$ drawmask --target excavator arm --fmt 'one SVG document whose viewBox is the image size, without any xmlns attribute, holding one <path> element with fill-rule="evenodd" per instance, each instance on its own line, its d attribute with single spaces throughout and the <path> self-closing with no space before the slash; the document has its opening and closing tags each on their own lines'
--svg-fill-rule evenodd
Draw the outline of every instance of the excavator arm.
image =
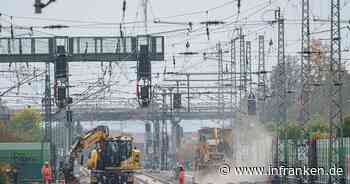
<svg viewBox="0 0 350 184">
<path fill-rule="evenodd" d="M 83 150 L 88 148 L 91 147 L 97 143 L 101 141 L 103 141 L 108 138 L 109 134 L 109 130 L 108 127 L 104 126 L 99 126 L 94 129 L 87 132 L 76 139 L 75 143 L 72 146 L 70 152 L 69 157 L 65 165 L 64 171 L 65 179 L 68 184 L 73 184 L 78 183 L 78 179 L 74 177 L 74 172 L 73 174 L 75 160 L 79 158 L 82 151 Z"/>
</svg>

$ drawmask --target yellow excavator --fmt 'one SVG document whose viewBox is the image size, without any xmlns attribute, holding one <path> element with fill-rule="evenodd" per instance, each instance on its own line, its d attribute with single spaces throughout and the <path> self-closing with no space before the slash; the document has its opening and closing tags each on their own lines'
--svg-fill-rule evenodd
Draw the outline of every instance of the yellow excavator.
<svg viewBox="0 0 350 184">
<path fill-rule="evenodd" d="M 133 137 L 127 136 L 109 137 L 109 129 L 105 126 L 99 126 L 80 136 L 72 146 L 64 171 L 65 180 L 67 184 L 78 184 L 80 179 L 74 176 L 74 164 L 76 160 L 81 159 L 81 153 L 89 148 L 93 148 L 90 153 L 90 157 L 85 164 L 90 171 L 90 178 L 91 184 L 119 183 L 132 184 L 134 183 L 134 171 L 141 169 L 140 158 L 141 154 L 139 150 L 133 147 Z"/>
</svg>

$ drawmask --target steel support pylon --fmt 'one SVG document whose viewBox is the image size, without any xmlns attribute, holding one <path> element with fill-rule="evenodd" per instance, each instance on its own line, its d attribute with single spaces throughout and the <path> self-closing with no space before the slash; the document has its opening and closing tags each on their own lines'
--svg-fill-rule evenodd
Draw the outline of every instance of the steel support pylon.
<svg viewBox="0 0 350 184">
<path fill-rule="evenodd" d="M 145 125 L 145 152 L 146 162 L 145 167 L 149 168 L 152 167 L 152 158 L 154 151 L 153 153 L 152 144 L 152 126 L 150 122 L 146 122 Z"/>
<path fill-rule="evenodd" d="M 310 77 L 311 70 L 310 55 L 310 28 L 309 5 L 309 0 L 302 0 L 302 23 L 301 38 L 302 36 L 301 43 L 301 75 L 302 73 L 301 82 L 300 105 L 300 109 L 299 120 L 304 131 L 305 127 L 310 118 L 310 94 L 311 90 Z M 299 162 L 299 166 L 301 167 L 310 165 L 309 161 L 314 161 L 311 159 L 317 155 L 312 150 L 310 144 L 308 144 L 308 132 L 303 131 L 303 136 L 299 139 L 298 148 L 299 155 L 305 155 L 299 159 L 298 157 Z M 315 178 L 316 177 L 301 176 L 299 179 L 299 183 L 313 183 Z"/>
<path fill-rule="evenodd" d="M 45 65 L 45 73 L 46 71 L 45 78 L 45 97 L 43 101 L 44 102 L 45 118 L 45 126 L 44 143 L 49 143 L 50 149 L 51 158 L 50 159 L 50 164 L 54 170 L 56 170 L 55 149 L 52 133 L 52 107 L 51 88 L 51 81 L 50 74 L 51 76 L 50 67 L 50 62 L 46 62 Z"/>
<path fill-rule="evenodd" d="M 239 52 L 240 52 L 239 64 L 240 66 L 239 88 L 239 99 L 242 99 L 242 96 L 244 96 L 246 92 L 246 74 L 245 57 L 245 38 L 243 34 L 242 28 L 240 28 L 239 31 L 240 48 Z"/>
<path fill-rule="evenodd" d="M 330 127 L 329 150 L 329 163 L 328 163 L 330 167 L 342 168 L 345 172 L 344 162 L 343 143 L 342 136 L 343 138 L 343 129 L 342 88 L 342 74 L 341 51 L 341 44 L 340 21 L 340 0 L 331 0 L 331 39 L 330 62 L 330 77 L 329 96 L 330 100 L 329 105 L 329 121 Z M 345 179 L 344 175 L 339 176 L 335 176 L 329 175 L 328 184 L 341 184 L 345 183 Z"/>
<path fill-rule="evenodd" d="M 153 165 L 152 163 L 153 169 L 159 169 L 160 165 L 158 164 L 160 164 L 159 159 L 160 161 L 160 124 L 159 120 L 154 120 L 156 121 L 153 121 L 153 153 Z"/>
<path fill-rule="evenodd" d="M 230 101 L 231 99 L 230 110 L 231 114 L 235 114 L 235 107 L 237 104 L 237 76 L 236 71 L 237 71 L 236 67 L 237 63 L 236 56 L 236 44 L 237 38 L 231 40 L 231 44 L 230 57 L 231 60 L 230 65 L 231 63 L 230 70 L 231 74 L 230 75 L 231 88 L 230 89 Z M 233 151 L 234 150 L 236 145 L 235 145 L 234 141 L 232 141 L 232 145 L 231 146 L 232 150 L 232 160 L 235 161 L 237 160 L 236 155 Z M 231 120 L 231 129 L 234 130 L 237 124 L 237 122 L 233 116 L 230 120 Z M 232 140 L 234 140 L 235 140 L 236 133 L 235 135 L 233 132 L 232 136 Z"/>
<path fill-rule="evenodd" d="M 167 170 L 168 168 L 168 157 L 169 141 L 168 134 L 167 121 L 165 117 L 166 115 L 167 110 L 166 103 L 166 91 L 164 90 L 162 94 L 162 111 L 163 113 L 161 133 L 161 170 Z"/>
<path fill-rule="evenodd" d="M 302 5 L 302 28 L 301 59 L 301 63 L 302 79 L 301 77 L 302 82 L 302 86 L 300 98 L 301 109 L 300 116 L 300 122 L 304 124 L 309 120 L 310 116 L 309 101 L 310 103 L 310 86 L 311 88 L 310 79 L 311 66 L 310 59 L 310 27 L 309 6 L 309 0 L 303 0 Z"/>
<path fill-rule="evenodd" d="M 259 35 L 258 39 L 259 43 L 258 48 L 258 91 L 258 98 L 259 120 L 262 122 L 266 121 L 265 120 L 265 109 L 266 91 L 266 83 L 267 75 L 266 77 L 265 59 L 265 40 L 264 35 Z"/>
<path fill-rule="evenodd" d="M 217 45 L 218 61 L 218 113 L 219 117 L 223 117 L 224 112 L 225 108 L 225 103 L 224 98 L 225 98 L 223 93 L 224 91 L 223 87 L 224 83 L 223 65 L 223 52 L 222 47 L 220 41 Z M 219 123 L 222 128 L 224 128 L 224 119 L 222 118 L 220 118 Z M 223 141 L 223 131 L 221 131 L 222 135 L 221 136 L 222 140 L 219 141 Z"/>
<path fill-rule="evenodd" d="M 252 93 L 253 87 L 252 69 L 252 65 L 251 50 L 251 43 L 250 41 L 246 41 L 246 82 L 247 80 L 246 84 L 246 86 L 248 82 L 249 85 L 245 87 L 249 87 L 249 93 Z"/>
<path fill-rule="evenodd" d="M 284 123 L 287 121 L 287 117 L 286 94 L 287 94 L 286 85 L 285 56 L 285 49 L 284 38 L 285 40 L 284 31 L 284 19 L 281 17 L 279 9 L 276 13 L 277 14 L 278 32 L 278 62 L 277 66 L 278 74 L 278 88 L 279 88 L 277 92 L 278 100 L 278 110 L 279 114 L 278 121 L 280 123 Z"/>
<path fill-rule="evenodd" d="M 231 108 L 233 112 L 235 106 L 235 104 L 236 106 L 238 101 L 237 98 L 237 70 L 236 65 L 237 67 L 236 49 L 236 42 L 238 38 L 234 38 L 236 39 L 231 40 L 231 68 L 230 66 L 231 72 L 230 76 L 231 80 L 231 91 L 230 95 L 231 99 Z"/>
<path fill-rule="evenodd" d="M 276 122 L 277 120 L 277 126 L 280 127 L 287 122 L 287 103 L 286 105 L 287 99 L 286 80 L 285 47 L 285 40 L 284 19 L 281 15 L 280 8 L 275 13 L 278 29 L 278 38 L 277 69 L 277 89 L 276 93 L 277 99 L 277 113 L 278 111 Z M 284 134 L 282 135 L 277 135 L 275 159 L 276 163 L 275 162 L 276 166 L 280 166 L 280 161 L 282 161 L 284 165 L 288 165 L 287 160 L 287 151 L 288 153 L 287 146 L 287 140 Z M 286 183 L 286 178 L 287 177 L 283 176 L 282 183 Z M 281 143 L 283 143 L 283 146 L 280 146 Z M 282 159 L 278 157 L 283 156 Z"/>
</svg>

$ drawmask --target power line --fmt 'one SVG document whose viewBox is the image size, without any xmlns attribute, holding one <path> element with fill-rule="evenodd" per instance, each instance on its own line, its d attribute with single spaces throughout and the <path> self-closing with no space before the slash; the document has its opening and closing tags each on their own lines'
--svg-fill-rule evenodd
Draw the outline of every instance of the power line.
<svg viewBox="0 0 350 184">
<path fill-rule="evenodd" d="M 158 17 L 156 19 L 173 18 L 188 16 L 193 15 L 200 14 L 208 12 L 225 7 L 230 4 L 232 4 L 237 0 L 231 0 L 233 1 L 229 1 L 221 5 L 211 8 L 205 10 L 201 10 L 193 12 L 180 14 L 168 16 Z"/>
</svg>

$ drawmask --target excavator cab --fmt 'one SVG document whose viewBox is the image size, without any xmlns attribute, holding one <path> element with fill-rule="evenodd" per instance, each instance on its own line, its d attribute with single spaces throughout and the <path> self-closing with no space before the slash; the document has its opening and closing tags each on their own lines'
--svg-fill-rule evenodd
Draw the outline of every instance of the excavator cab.
<svg viewBox="0 0 350 184">
<path fill-rule="evenodd" d="M 106 167 L 121 167 L 121 163 L 131 157 L 132 149 L 132 141 L 127 139 L 127 137 L 123 138 L 111 138 L 106 141 L 105 142 L 105 150 L 102 155 L 102 159 L 105 164 Z"/>
<path fill-rule="evenodd" d="M 138 149 L 134 149 L 133 146 L 133 140 L 131 137 L 127 136 L 118 136 L 120 137 L 111 138 L 106 141 L 104 156 L 102 154 L 102 159 L 105 164 L 104 163 L 105 168 L 118 168 L 124 170 L 132 170 L 136 169 L 140 167 L 140 152 Z"/>
<path fill-rule="evenodd" d="M 99 158 L 101 158 L 97 160 L 97 166 L 96 170 L 91 170 L 91 180 L 93 184 L 100 183 L 119 183 L 134 184 L 134 179 L 133 174 L 136 170 L 141 169 L 140 160 L 140 151 L 133 148 L 133 141 L 132 137 L 126 136 L 118 136 L 120 137 L 110 138 L 106 139 L 103 143 L 102 150 L 99 154 Z"/>
<path fill-rule="evenodd" d="M 67 183 L 72 184 L 79 183 L 79 179 L 73 174 L 74 166 L 74 161 L 81 158 L 81 151 L 92 148 L 87 164 L 88 169 L 90 169 L 90 179 L 92 184 L 103 183 L 122 183 L 133 184 L 133 175 L 136 170 L 141 169 L 140 160 L 140 151 L 133 148 L 133 138 L 130 136 L 120 136 L 112 138 L 109 137 L 109 131 L 107 126 L 99 126 L 94 129 L 87 132 L 78 138 L 76 142 L 73 145 L 64 169 L 65 178 Z"/>
</svg>

